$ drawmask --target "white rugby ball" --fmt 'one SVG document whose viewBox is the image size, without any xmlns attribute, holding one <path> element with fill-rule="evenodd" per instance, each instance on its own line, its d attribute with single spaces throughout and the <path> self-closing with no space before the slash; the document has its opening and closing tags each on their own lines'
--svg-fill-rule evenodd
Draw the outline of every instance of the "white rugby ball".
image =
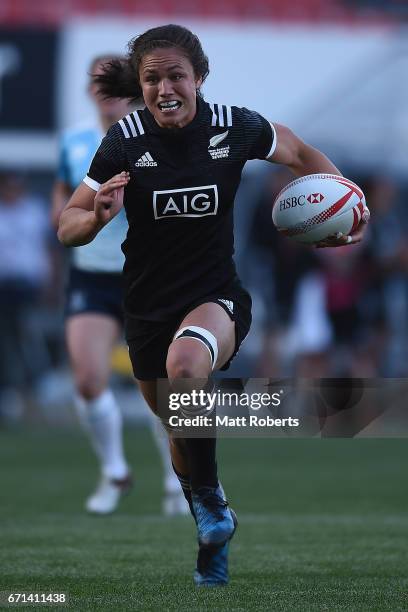
<svg viewBox="0 0 408 612">
<path fill-rule="evenodd" d="M 363 214 L 369 215 L 362 189 L 351 181 L 341 176 L 329 174 L 311 174 L 296 179 L 283 188 L 276 198 L 273 206 L 272 215 L 273 222 L 279 232 L 299 242 L 306 243 L 315 243 L 339 232 L 348 236 L 359 224 Z"/>
</svg>

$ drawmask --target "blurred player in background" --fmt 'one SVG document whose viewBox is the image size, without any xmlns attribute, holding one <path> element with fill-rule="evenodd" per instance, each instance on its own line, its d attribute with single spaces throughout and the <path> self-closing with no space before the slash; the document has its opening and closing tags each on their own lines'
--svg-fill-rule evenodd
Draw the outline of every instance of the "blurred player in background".
<svg viewBox="0 0 408 612">
<path fill-rule="evenodd" d="M 122 337 L 123 325 L 121 276 L 124 260 L 120 245 L 125 239 L 128 226 L 124 210 L 111 222 L 92 243 L 72 250 L 66 308 L 66 339 L 76 387 L 75 405 L 82 425 L 87 432 L 100 463 L 102 477 L 96 491 L 86 500 L 86 509 L 91 513 L 106 514 L 115 510 L 123 493 L 128 491 L 132 483 L 131 473 L 124 455 L 122 432 L 122 414 L 112 391 L 108 386 L 111 367 L 111 356 L 113 348 Z M 75 189 L 81 182 L 88 169 L 93 156 L 109 127 L 129 112 L 129 100 L 117 98 L 105 99 L 100 95 L 93 76 L 101 73 L 103 64 L 119 57 L 99 56 L 91 62 L 90 71 L 89 93 L 95 105 L 98 116 L 97 121 L 82 124 L 65 132 L 61 141 L 58 175 L 53 188 L 51 214 L 53 225 L 57 230 L 62 210 Z M 166 438 L 157 428 L 157 423 L 151 419 L 152 429 L 161 457 L 165 473 L 165 496 L 162 509 L 169 515 L 189 512 L 178 481 L 173 472 Z"/>
<path fill-rule="evenodd" d="M 50 358 L 43 335 L 38 324 L 38 313 L 45 305 L 48 298 L 48 288 L 57 268 L 55 253 L 55 237 L 52 233 L 47 213 L 47 203 L 28 190 L 24 176 L 13 171 L 0 171 L 0 419 L 9 424 L 17 423 L 22 416 L 25 406 L 24 398 L 27 388 L 37 393 L 42 380 L 51 367 Z"/>
</svg>

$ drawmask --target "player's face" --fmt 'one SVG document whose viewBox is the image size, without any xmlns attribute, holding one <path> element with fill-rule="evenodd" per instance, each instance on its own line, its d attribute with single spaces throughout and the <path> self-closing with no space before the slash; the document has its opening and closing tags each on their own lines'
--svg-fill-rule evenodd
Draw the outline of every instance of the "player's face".
<svg viewBox="0 0 408 612">
<path fill-rule="evenodd" d="M 181 51 L 175 48 L 165 48 L 152 50 L 142 58 L 139 75 L 145 103 L 160 127 L 169 128 L 181 128 L 191 122 L 196 113 L 196 91 L 201 84 L 202 80 L 196 78 L 191 62 Z"/>
</svg>

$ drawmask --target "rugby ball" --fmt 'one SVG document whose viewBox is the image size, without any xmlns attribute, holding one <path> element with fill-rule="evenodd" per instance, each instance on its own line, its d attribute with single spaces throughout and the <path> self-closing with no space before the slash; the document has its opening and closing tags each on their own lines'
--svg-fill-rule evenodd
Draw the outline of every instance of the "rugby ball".
<svg viewBox="0 0 408 612">
<path fill-rule="evenodd" d="M 296 179 L 283 188 L 275 199 L 272 212 L 273 223 L 282 234 L 302 243 L 315 243 L 339 232 L 348 236 L 359 224 L 363 215 L 368 216 L 369 214 L 361 188 L 351 181 L 341 176 L 330 174 L 311 174 Z"/>
</svg>

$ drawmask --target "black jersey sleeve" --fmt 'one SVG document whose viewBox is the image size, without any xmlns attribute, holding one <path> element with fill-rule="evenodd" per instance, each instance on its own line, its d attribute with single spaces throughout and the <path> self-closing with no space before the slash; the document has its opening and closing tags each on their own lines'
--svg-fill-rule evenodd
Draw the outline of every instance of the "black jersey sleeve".
<svg viewBox="0 0 408 612">
<path fill-rule="evenodd" d="M 127 164 L 121 135 L 121 131 L 118 124 L 114 124 L 107 132 L 92 160 L 85 182 L 89 179 L 98 184 L 104 183 L 115 175 L 127 169 Z"/>
<path fill-rule="evenodd" d="M 243 127 L 243 133 L 245 137 L 247 148 L 247 159 L 265 159 L 271 152 L 274 143 L 275 133 L 269 121 L 258 113 L 245 108 L 237 108 L 237 115 Z"/>
</svg>

